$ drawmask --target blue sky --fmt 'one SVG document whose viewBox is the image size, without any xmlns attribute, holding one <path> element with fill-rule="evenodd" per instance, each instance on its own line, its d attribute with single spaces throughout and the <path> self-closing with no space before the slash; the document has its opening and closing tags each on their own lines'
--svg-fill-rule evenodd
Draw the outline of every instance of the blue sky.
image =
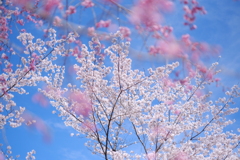
<svg viewBox="0 0 240 160">
<path fill-rule="evenodd" d="M 189 28 L 183 25 L 182 13 L 181 8 L 176 8 L 176 13 L 172 15 L 168 15 L 165 23 L 172 24 L 176 37 L 179 37 L 183 34 L 189 33 L 196 41 L 201 41 L 216 45 L 220 45 L 222 49 L 219 67 L 223 71 L 218 75 L 222 80 L 221 82 L 222 86 L 229 87 L 236 83 L 240 82 L 240 8 L 240 2 L 229 0 L 214 0 L 208 1 L 200 0 L 200 4 L 204 6 L 208 13 L 207 15 L 198 15 L 196 22 L 198 29 L 190 32 Z M 21 127 L 13 129 L 7 126 L 1 131 L 0 142 L 5 146 L 9 145 L 12 146 L 13 155 L 21 155 L 20 159 L 24 159 L 27 153 L 33 149 L 37 152 L 36 156 L 38 160 L 86 160 L 99 159 L 95 156 L 83 145 L 87 141 L 83 136 L 82 138 L 76 137 L 70 137 L 70 133 L 75 133 L 73 129 L 69 127 L 66 127 L 61 119 L 51 113 L 53 108 L 50 106 L 44 108 L 37 104 L 32 102 L 31 97 L 26 95 L 22 95 L 14 98 L 16 98 L 17 105 L 26 107 L 29 111 L 43 119 L 48 126 L 52 136 L 51 142 L 44 142 L 43 137 L 40 133 L 35 130 L 31 130 L 26 127 Z M 162 65 L 162 60 L 148 56 L 150 55 L 144 55 L 144 60 L 138 59 L 133 55 L 133 68 L 146 68 Z M 214 90 L 219 93 L 216 95 L 222 95 L 221 88 Z M 30 95 L 36 92 L 38 89 L 30 89 Z M 232 117 L 240 119 L 238 112 Z M 219 59 L 216 57 L 210 60 L 213 62 Z M 132 45 L 137 44 L 133 38 Z M 240 100 L 238 100 L 236 105 L 240 106 Z M 238 123 L 234 126 L 239 126 Z"/>
</svg>

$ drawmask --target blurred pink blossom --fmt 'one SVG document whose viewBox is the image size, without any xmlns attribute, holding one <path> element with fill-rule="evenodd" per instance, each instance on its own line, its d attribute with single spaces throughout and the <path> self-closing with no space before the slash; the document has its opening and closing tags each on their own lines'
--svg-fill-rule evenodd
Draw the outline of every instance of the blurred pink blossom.
<svg viewBox="0 0 240 160">
<path fill-rule="evenodd" d="M 71 92 L 69 96 L 70 101 L 71 101 L 74 112 L 78 115 L 82 115 L 84 117 L 88 117 L 92 109 L 91 102 L 89 98 L 83 93 L 79 91 L 75 92 Z"/>
<path fill-rule="evenodd" d="M 57 16 L 55 16 L 53 21 L 53 25 L 56 26 L 62 26 L 62 20 Z"/>
<path fill-rule="evenodd" d="M 23 117 L 25 120 L 26 125 L 30 127 L 28 128 L 34 128 L 43 135 L 44 141 L 46 142 L 50 142 L 51 140 L 51 135 L 49 130 L 47 126 L 43 120 L 36 116 L 31 114 L 32 113 L 24 113 Z"/>
<path fill-rule="evenodd" d="M 152 141 L 156 141 L 154 140 L 158 139 L 162 137 L 166 138 L 166 137 L 168 134 L 168 130 L 166 129 L 167 128 L 158 124 L 152 123 L 154 124 L 151 124 L 149 125 L 150 131 L 149 135 L 151 140 Z"/>
<path fill-rule="evenodd" d="M 148 153 L 146 157 L 147 157 L 147 160 L 156 160 L 156 153 L 155 152 L 152 152 Z"/>
<path fill-rule="evenodd" d="M 89 132 L 95 132 L 97 129 L 94 123 L 89 121 L 90 120 L 87 120 L 83 122 L 82 125 L 82 129 L 87 130 Z"/>
<path fill-rule="evenodd" d="M 107 21 L 100 20 L 97 24 L 96 22 L 96 27 L 99 28 L 106 28 L 110 26 L 111 22 L 111 20 L 107 20 Z"/>
<path fill-rule="evenodd" d="M 172 158 L 168 159 L 171 160 L 189 160 L 188 156 L 185 152 L 181 151 L 179 151 L 175 153 Z"/>
<path fill-rule="evenodd" d="M 88 27 L 88 36 L 92 36 L 92 37 L 96 35 L 95 30 L 95 28 L 93 27 Z"/>
<path fill-rule="evenodd" d="M 130 38 L 131 32 L 129 28 L 127 27 L 119 27 L 119 29 L 124 38 L 125 38 L 129 41 L 132 39 Z"/>
<path fill-rule="evenodd" d="M 38 103 L 39 104 L 43 107 L 47 107 L 49 104 L 49 103 L 46 97 L 41 93 L 37 93 L 33 95 L 32 100 L 34 103 Z"/>
<path fill-rule="evenodd" d="M 82 0 L 84 1 L 80 4 L 86 8 L 93 7 L 94 5 L 94 3 L 90 0 Z"/>
<path fill-rule="evenodd" d="M 3 154 L 1 152 L 0 154 L 0 160 L 5 160 L 5 158 Z"/>
<path fill-rule="evenodd" d="M 66 15 L 70 15 L 76 13 L 76 9 L 75 6 L 69 6 L 67 11 L 66 9 Z"/>
<path fill-rule="evenodd" d="M 162 21 L 163 17 L 161 12 L 166 12 L 172 11 L 173 7 L 173 3 L 171 1 L 167 0 L 141 0 L 130 10 L 132 11 L 130 16 L 129 18 L 132 23 L 138 26 L 139 25 L 143 24 L 146 27 L 150 29 L 154 27 L 154 26 L 158 24 Z"/>
<path fill-rule="evenodd" d="M 6 59 L 7 61 L 8 57 L 5 53 L 2 53 L 1 57 L 2 59 Z"/>
</svg>

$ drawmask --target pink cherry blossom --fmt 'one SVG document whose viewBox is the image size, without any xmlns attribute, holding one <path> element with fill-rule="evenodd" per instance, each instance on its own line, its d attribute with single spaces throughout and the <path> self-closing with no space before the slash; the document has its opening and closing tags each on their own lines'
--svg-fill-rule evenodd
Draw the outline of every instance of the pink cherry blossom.
<svg viewBox="0 0 240 160">
<path fill-rule="evenodd" d="M 33 95 L 35 96 L 32 97 L 32 101 L 35 103 L 37 103 L 41 105 L 42 107 L 46 107 L 50 104 L 49 103 L 45 96 L 41 93 L 37 93 Z"/>
<path fill-rule="evenodd" d="M 35 59 L 33 59 L 35 58 L 31 59 L 29 67 L 30 70 L 35 71 L 36 67 Z"/>
<path fill-rule="evenodd" d="M 79 0 L 75 1 L 49 0 L 0 0 L 0 63 L 2 72 L 0 76 L 0 92 L 1 96 L 0 111 L 0 129 L 11 127 L 15 128 L 20 126 L 24 121 L 30 129 L 36 129 L 48 141 L 52 138 L 45 121 L 25 110 L 31 109 L 28 102 L 24 108 L 16 100 L 23 94 L 32 93 L 30 87 L 44 85 L 48 87 L 39 88 L 39 92 L 32 96 L 32 101 L 44 107 L 50 104 L 54 109 L 52 113 L 62 118 L 64 125 L 71 127 L 76 131 L 74 135 L 88 138 L 87 146 L 95 153 L 106 159 L 139 159 L 156 160 L 160 159 L 177 160 L 204 159 L 238 159 L 239 141 L 240 137 L 238 133 L 225 131 L 227 126 L 235 121 L 226 116 L 237 112 L 239 108 L 231 106 L 233 98 L 240 97 L 240 87 L 235 84 L 226 94 L 226 98 L 211 98 L 212 93 L 204 92 L 214 85 L 206 86 L 215 83 L 218 87 L 220 79 L 216 78 L 216 63 L 209 68 L 203 60 L 217 54 L 218 50 L 212 45 L 194 40 L 195 33 L 179 35 L 178 29 L 176 33 L 168 21 L 164 22 L 166 15 L 174 10 L 174 0 L 138 0 L 132 1 L 110 0 Z M 195 23 L 198 15 L 207 13 L 197 0 L 180 0 L 183 10 L 184 24 L 192 30 L 197 28 Z M 137 57 L 145 57 L 159 61 L 163 60 L 164 66 L 155 65 L 147 70 L 142 64 L 138 67 L 134 66 L 136 58 L 129 58 L 130 54 Z M 34 159 L 35 150 L 27 153 L 26 160 Z M 8 157 L 11 147 L 7 147 L 7 152 L 0 152 L 3 156 Z M 21 43 L 14 40 L 15 34 Z M 150 55 L 143 54 L 147 49 Z M 134 148 L 140 148 L 136 153 Z M 131 151 L 130 145 L 134 151 Z"/>
<path fill-rule="evenodd" d="M 2 59 L 4 59 L 8 60 L 8 57 L 4 52 L 1 56 Z"/>
<path fill-rule="evenodd" d="M 59 5 L 60 5 L 60 0 L 43 0 L 45 1 L 44 4 L 44 11 L 49 13 L 50 15 L 50 13 L 53 9 Z"/>
<path fill-rule="evenodd" d="M 188 34 L 184 35 L 183 34 L 182 39 L 183 43 L 187 46 L 190 46 L 192 43 L 190 39 L 190 35 Z"/>
<path fill-rule="evenodd" d="M 0 154 L 0 160 L 5 160 L 5 158 L 3 154 L 1 152 Z"/>
<path fill-rule="evenodd" d="M 12 68 L 13 64 L 9 63 L 7 63 L 6 66 L 7 67 L 3 69 L 4 72 L 9 73 L 13 71 Z"/>
<path fill-rule="evenodd" d="M 148 153 L 146 157 L 147 157 L 147 160 L 156 160 L 156 153 L 155 152 L 152 152 Z"/>
<path fill-rule="evenodd" d="M 168 40 L 166 41 L 160 41 L 158 45 L 158 46 L 161 51 L 163 55 L 164 53 L 167 57 L 171 58 L 175 58 L 180 57 L 182 56 L 181 52 L 182 54 L 182 49 L 179 43 L 174 40 Z"/>
<path fill-rule="evenodd" d="M 125 39 L 126 38 L 129 42 L 131 39 L 131 37 L 130 39 L 131 32 L 129 28 L 125 27 L 119 27 L 119 30 Z"/>
<path fill-rule="evenodd" d="M 99 28 L 106 28 L 110 26 L 111 22 L 111 20 L 104 21 L 103 20 L 99 21 L 97 24 L 96 22 L 96 27 Z"/>
<path fill-rule="evenodd" d="M 152 123 L 154 124 L 150 124 L 149 128 L 150 130 L 150 134 L 149 132 L 150 139 L 152 142 L 156 141 L 156 139 L 166 138 L 167 134 L 168 134 L 168 130 L 163 126 L 162 126 L 159 124 L 158 124 Z"/>
<path fill-rule="evenodd" d="M 60 17 L 56 16 L 55 16 L 53 21 L 53 25 L 56 26 L 62 26 L 62 21 Z"/>
<path fill-rule="evenodd" d="M 66 15 L 70 15 L 76 13 L 76 9 L 75 6 L 69 6 L 68 10 L 66 10 Z"/>
<path fill-rule="evenodd" d="M 92 133 L 90 132 L 95 132 L 97 129 L 94 123 L 93 123 L 88 120 L 86 120 L 86 122 L 85 120 L 83 124 L 82 122 L 82 127 L 81 125 L 82 129 L 87 130 L 85 131 Z"/>
<path fill-rule="evenodd" d="M 185 21 L 186 19 L 185 25 L 189 26 L 191 30 L 193 30 L 197 28 L 198 27 L 194 24 L 193 24 L 196 18 L 196 15 L 197 13 L 206 14 L 206 13 L 205 9 L 201 6 L 199 6 L 198 2 L 194 0 L 189 1 L 189 2 L 185 0 L 183 1 L 184 5 L 183 9 L 185 13 L 184 16 Z"/>
<path fill-rule="evenodd" d="M 82 115 L 84 117 L 88 117 L 91 112 L 92 108 L 91 107 L 91 103 L 89 98 L 83 93 L 79 91 L 75 92 L 71 92 L 69 96 L 70 101 L 71 99 L 73 109 L 76 114 L 78 115 Z"/>
<path fill-rule="evenodd" d="M 91 37 L 96 35 L 95 30 L 95 28 L 93 27 L 89 27 L 88 30 L 88 36 L 92 36 Z"/>
<path fill-rule="evenodd" d="M 16 21 L 18 22 L 16 23 L 18 23 L 23 26 L 24 24 L 23 20 L 21 19 Z"/>
<path fill-rule="evenodd" d="M 141 0 L 131 9 L 132 11 L 130 16 L 130 20 L 133 24 L 137 25 L 141 25 L 142 24 L 146 27 L 150 29 L 162 22 L 163 18 L 161 11 L 163 12 L 168 11 L 172 11 L 173 7 L 173 3 L 171 1 L 167 0 Z"/>
<path fill-rule="evenodd" d="M 35 129 L 42 134 L 45 141 L 46 142 L 50 142 L 51 140 L 51 135 L 49 129 L 43 120 L 36 116 L 30 113 L 25 113 L 23 116 L 25 120 L 26 125 L 31 129 L 31 128 Z"/>
<path fill-rule="evenodd" d="M 185 152 L 181 151 L 179 151 L 175 153 L 172 159 L 171 157 L 169 160 L 189 160 L 188 156 Z"/>
<path fill-rule="evenodd" d="M 85 8 L 89 8 L 94 6 L 94 3 L 90 0 L 83 0 L 83 2 L 81 2 L 81 5 L 85 7 Z"/>
</svg>

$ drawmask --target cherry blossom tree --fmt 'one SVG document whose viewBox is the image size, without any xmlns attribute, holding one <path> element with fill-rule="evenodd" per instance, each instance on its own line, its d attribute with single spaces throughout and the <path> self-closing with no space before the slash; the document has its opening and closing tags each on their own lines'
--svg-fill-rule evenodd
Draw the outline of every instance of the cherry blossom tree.
<svg viewBox="0 0 240 160">
<path fill-rule="evenodd" d="M 95 38 L 89 42 L 90 52 L 86 45 L 82 45 L 81 57 L 76 56 L 78 64 L 73 65 L 77 75 L 76 79 L 80 81 L 80 87 L 69 83 L 67 88 L 61 89 L 61 83 L 55 84 L 48 84 L 49 89 L 45 90 L 41 90 L 46 96 L 53 100 L 51 103 L 56 109 L 59 114 L 64 120 L 66 125 L 73 127 L 76 131 L 76 135 L 84 134 L 89 140 L 86 145 L 94 151 L 92 152 L 102 156 L 106 159 L 192 159 L 239 159 L 238 149 L 239 141 L 239 135 L 232 132 L 223 132 L 224 128 L 235 121 L 226 119 L 226 116 L 237 112 L 239 108 L 231 108 L 229 104 L 233 103 L 233 99 L 240 96 L 238 86 L 234 86 L 230 91 L 226 92 L 226 97 L 220 98 L 216 101 L 208 100 L 212 93 L 200 94 L 206 85 L 213 82 L 213 76 L 218 72 L 215 70 L 217 63 L 214 63 L 206 72 L 206 74 L 202 74 L 200 70 L 196 71 L 194 76 L 185 78 L 184 82 L 180 81 L 172 81 L 170 77 L 171 72 L 180 64 L 178 62 L 161 67 L 159 67 L 154 70 L 150 68 L 145 72 L 131 69 L 131 59 L 127 58 L 129 46 L 129 42 L 120 42 L 123 37 L 118 31 L 113 37 L 113 44 L 104 50 L 104 53 L 109 56 L 112 64 L 108 66 L 102 62 L 105 61 L 96 57 L 96 48 L 101 46 L 100 42 Z M 143 153 L 134 152 L 134 145 L 142 146 Z M 61 80 L 58 74 L 55 78 Z M 60 94 L 52 94 L 57 91 Z"/>
<path fill-rule="evenodd" d="M 175 7 L 183 6 L 185 26 L 192 30 L 196 29 L 195 21 L 197 14 L 206 14 L 205 9 L 195 0 L 181 0 L 177 2 L 169 0 L 143 0 L 126 2 L 118 0 L 84 0 L 71 2 L 58 0 L 30 1 L 2 0 L 0 8 L 0 48 L 1 56 L 0 93 L 1 101 L 0 106 L 1 130 L 7 125 L 14 128 L 24 125 L 35 128 L 44 135 L 44 139 L 48 141 L 50 137 L 48 130 L 43 120 L 30 113 L 26 107 L 19 106 L 14 99 L 15 95 L 28 94 L 28 87 L 39 87 L 39 92 L 32 97 L 34 101 L 44 106 L 50 103 L 53 108 L 53 112 L 63 119 L 66 126 L 72 127 L 75 131 L 72 136 L 85 136 L 88 141 L 85 145 L 94 153 L 105 159 L 121 160 L 126 159 L 144 159 L 151 160 L 164 159 L 175 160 L 206 159 L 239 159 L 239 147 L 240 137 L 238 132 L 225 130 L 227 126 L 232 125 L 235 121 L 227 116 L 236 113 L 239 109 L 232 107 L 234 99 L 240 96 L 239 86 L 235 85 L 226 92 L 226 96 L 215 100 L 211 99 L 213 92 L 205 92 L 205 87 L 220 80 L 214 76 L 219 72 L 217 68 L 218 63 L 213 63 L 209 68 L 202 60 L 203 55 L 214 56 L 218 54 L 218 48 L 203 42 L 196 42 L 189 34 L 185 34 L 178 38 L 174 37 L 173 27 L 163 24 L 165 15 L 173 12 Z M 130 45 L 135 35 L 140 36 L 141 46 L 139 52 L 153 56 L 161 55 L 166 61 L 165 65 L 154 69 L 150 68 L 146 70 L 132 69 L 132 60 L 128 56 L 130 52 L 135 53 L 136 49 Z M 7 145 L 6 149 L 1 149 L 1 159 L 14 159 L 11 152 L 11 147 Z M 35 159 L 35 151 L 33 150 L 27 153 L 26 159 Z M 174 71 L 181 65 L 183 69 L 176 72 Z"/>
</svg>

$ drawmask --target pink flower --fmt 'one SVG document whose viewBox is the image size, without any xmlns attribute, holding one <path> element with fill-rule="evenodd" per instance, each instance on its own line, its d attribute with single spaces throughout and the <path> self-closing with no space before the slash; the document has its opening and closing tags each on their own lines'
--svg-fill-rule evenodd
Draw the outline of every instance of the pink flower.
<svg viewBox="0 0 240 160">
<path fill-rule="evenodd" d="M 39 56 L 34 52 L 33 54 L 32 52 L 32 57 L 36 60 L 40 59 L 39 58 Z"/>
<path fill-rule="evenodd" d="M 119 27 L 119 29 L 124 38 L 125 38 L 130 41 L 131 39 L 130 38 L 131 32 L 129 28 L 125 27 Z"/>
<path fill-rule="evenodd" d="M 171 160 L 189 160 L 188 156 L 185 152 L 181 151 L 179 151 L 175 153 L 172 158 L 168 159 Z"/>
<path fill-rule="evenodd" d="M 201 64 L 197 66 L 197 69 L 203 74 L 205 74 L 207 71 L 206 65 L 205 67 L 203 64 Z"/>
<path fill-rule="evenodd" d="M 147 160 L 156 160 L 156 153 L 155 152 L 152 152 L 148 153 L 146 157 L 147 157 Z"/>
<path fill-rule="evenodd" d="M 23 20 L 21 19 L 22 20 L 17 20 L 17 24 L 18 23 L 23 26 L 24 24 Z"/>
<path fill-rule="evenodd" d="M 163 17 L 161 13 L 161 12 L 170 11 L 173 9 L 173 4 L 171 1 L 167 0 L 141 0 L 131 9 L 132 11 L 130 16 L 130 20 L 133 24 L 137 25 L 141 25 L 142 24 L 146 27 L 150 29 L 161 22 L 163 18 L 161 17 Z"/>
<path fill-rule="evenodd" d="M 49 103 L 45 96 L 44 95 L 40 93 L 36 93 L 32 98 L 32 101 L 35 103 L 39 103 L 41 106 L 46 107 L 50 104 Z"/>
<path fill-rule="evenodd" d="M 61 89 L 52 87 L 53 86 L 47 86 L 45 87 L 44 88 L 45 92 L 48 94 L 52 95 L 52 97 L 58 99 L 58 98 L 62 98 L 63 92 Z"/>
<path fill-rule="evenodd" d="M 175 87 L 175 84 L 171 79 L 165 78 L 161 81 L 163 81 L 163 85 L 164 89 L 168 89 L 170 87 Z"/>
<path fill-rule="evenodd" d="M 182 112 L 181 111 L 176 109 L 174 112 L 174 114 L 178 115 Z"/>
<path fill-rule="evenodd" d="M 197 28 L 197 26 L 195 25 L 191 25 L 190 29 L 193 30 Z"/>
<path fill-rule="evenodd" d="M 0 75 L 0 83 L 3 87 L 6 83 L 6 80 L 4 76 L 2 75 Z"/>
<path fill-rule="evenodd" d="M 197 90 L 195 93 L 195 94 L 197 97 L 201 97 L 203 94 L 204 93 L 200 90 Z"/>
<path fill-rule="evenodd" d="M 80 4 L 86 8 L 93 7 L 94 5 L 94 3 L 90 0 L 82 0 L 84 1 Z"/>
<path fill-rule="evenodd" d="M 6 59 L 7 61 L 8 57 L 4 52 L 1 56 L 1 58 Z"/>
<path fill-rule="evenodd" d="M 219 78 L 215 78 L 216 85 L 218 88 L 219 84 L 219 83 L 221 79 Z"/>
<path fill-rule="evenodd" d="M 76 13 L 76 9 L 75 6 L 69 6 L 68 10 L 66 11 L 66 15 L 70 15 Z"/>
<path fill-rule="evenodd" d="M 0 160 L 5 160 L 5 158 L 3 154 L 4 153 L 0 153 Z"/>
<path fill-rule="evenodd" d="M 62 26 L 62 20 L 57 16 L 55 16 L 53 21 L 53 25 L 56 26 Z"/>
<path fill-rule="evenodd" d="M 209 80 L 213 81 L 214 74 L 212 73 L 214 72 L 208 72 L 206 75 L 206 80 L 211 81 Z"/>
<path fill-rule="evenodd" d="M 150 46 L 149 50 L 149 54 L 154 55 L 156 55 L 160 53 L 161 51 L 161 49 L 157 47 L 154 46 Z"/>
<path fill-rule="evenodd" d="M 158 41 L 158 43 L 155 52 L 159 52 L 157 53 L 163 54 L 169 58 L 182 58 L 183 55 L 182 54 L 183 51 L 181 46 L 176 40 L 169 38 L 170 39 L 163 41 L 165 40 Z"/>
<path fill-rule="evenodd" d="M 97 130 L 96 125 L 92 122 L 91 122 L 88 120 L 87 120 L 82 123 L 82 127 L 83 129 L 88 131 L 89 132 L 95 132 Z"/>
<path fill-rule="evenodd" d="M 81 52 L 78 46 L 75 46 L 72 53 L 73 56 L 76 56 L 80 58 L 81 56 Z"/>
<path fill-rule="evenodd" d="M 182 36 L 182 41 L 186 46 L 190 46 L 192 43 L 190 39 L 190 35 L 188 34 Z"/>
<path fill-rule="evenodd" d="M 102 28 L 106 28 L 110 26 L 111 22 L 111 20 L 103 21 L 102 19 L 100 22 L 96 23 L 96 27 L 99 28 L 104 27 Z"/>
<path fill-rule="evenodd" d="M 73 110 L 77 115 L 82 115 L 84 117 L 88 117 L 92 109 L 92 107 L 90 99 L 83 93 L 79 91 L 75 92 L 71 92 L 69 98 L 70 99 L 72 104 Z"/>
<path fill-rule="evenodd" d="M 160 126 L 159 124 L 150 124 L 149 129 L 150 127 L 150 132 L 149 134 L 151 141 L 156 141 L 154 140 L 164 137 L 165 139 L 168 133 L 168 131 L 164 126 Z"/>
<path fill-rule="evenodd" d="M 49 130 L 47 126 L 43 120 L 36 116 L 29 113 L 25 113 L 23 116 L 23 117 L 25 120 L 26 125 L 30 127 L 30 128 L 34 128 L 43 135 L 43 137 L 46 142 L 50 142 L 51 140 L 51 135 Z"/>
<path fill-rule="evenodd" d="M 44 5 L 44 9 L 46 13 L 47 11 L 50 15 L 49 11 L 50 12 L 61 3 L 60 2 L 59 0 L 45 0 Z"/>
<path fill-rule="evenodd" d="M 185 11 L 184 18 L 187 21 L 184 24 L 189 26 L 191 30 L 193 30 L 197 28 L 197 26 L 193 24 L 194 20 L 195 22 L 196 16 L 197 13 L 206 14 L 206 12 L 204 8 L 199 6 L 197 1 L 196 0 L 192 0 L 188 2 L 185 0 L 184 1 L 183 3 L 186 5 L 183 7 L 184 13 Z"/>
<path fill-rule="evenodd" d="M 12 71 L 12 66 L 14 66 L 10 63 L 9 63 L 5 66 L 7 67 L 2 70 L 7 73 L 13 72 Z"/>
<path fill-rule="evenodd" d="M 188 83 L 188 78 L 187 80 L 186 78 L 184 79 L 179 80 L 180 84 L 182 85 L 186 85 L 187 81 Z"/>
<path fill-rule="evenodd" d="M 160 30 L 164 36 L 165 37 L 170 37 L 168 36 L 172 33 L 173 29 L 173 28 L 168 26 L 164 26 L 163 28 L 162 26 Z"/>
<path fill-rule="evenodd" d="M 30 62 L 30 64 L 29 69 L 35 71 L 36 67 L 35 63 L 35 59 L 33 57 Z"/>
<path fill-rule="evenodd" d="M 164 103 L 168 105 L 172 105 L 174 102 L 175 101 L 169 100 L 168 100 Z"/>
<path fill-rule="evenodd" d="M 95 28 L 93 27 L 88 27 L 88 36 L 91 36 L 92 37 L 96 35 L 95 30 Z"/>
</svg>

